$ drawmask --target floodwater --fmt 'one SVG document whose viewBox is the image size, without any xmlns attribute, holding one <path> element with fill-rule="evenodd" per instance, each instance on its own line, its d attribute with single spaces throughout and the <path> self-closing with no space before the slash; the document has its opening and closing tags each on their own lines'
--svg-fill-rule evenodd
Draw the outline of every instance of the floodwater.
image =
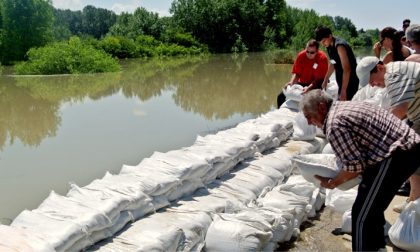
<svg viewBox="0 0 420 252">
<path fill-rule="evenodd" d="M 119 172 L 123 164 L 135 165 L 155 151 L 163 152 L 192 145 L 197 135 L 205 135 L 237 124 L 273 109 L 276 105 L 276 97 L 283 84 L 290 79 L 290 65 L 276 65 L 269 54 L 249 54 L 236 56 L 231 55 L 143 60 L 131 60 L 122 62 L 123 70 L 119 73 L 55 76 L 0 77 L 0 223 L 7 224 L 23 210 L 36 208 L 48 195 L 51 190 L 63 195 L 67 193 L 70 182 L 83 186 L 102 176 L 108 171 L 114 174 Z"/>
</svg>

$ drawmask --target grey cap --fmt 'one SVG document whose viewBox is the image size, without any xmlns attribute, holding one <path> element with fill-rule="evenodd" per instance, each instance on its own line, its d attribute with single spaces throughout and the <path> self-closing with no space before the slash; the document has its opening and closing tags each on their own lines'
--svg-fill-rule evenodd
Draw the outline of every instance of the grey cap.
<svg viewBox="0 0 420 252">
<path fill-rule="evenodd" d="M 369 84 L 370 74 L 370 73 L 375 67 L 379 62 L 379 58 L 372 56 L 367 56 L 369 57 L 365 57 L 362 59 L 360 61 L 357 65 L 356 72 L 359 79 L 359 86 L 363 87 Z"/>
</svg>

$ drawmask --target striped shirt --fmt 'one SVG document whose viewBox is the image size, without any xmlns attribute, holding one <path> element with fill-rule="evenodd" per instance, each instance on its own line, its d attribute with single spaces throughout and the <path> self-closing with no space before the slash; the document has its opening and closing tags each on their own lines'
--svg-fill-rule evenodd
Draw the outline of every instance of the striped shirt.
<svg viewBox="0 0 420 252">
<path fill-rule="evenodd" d="M 407 150 L 412 148 L 420 143 L 420 136 L 413 131 L 408 125 L 387 111 L 375 105 L 363 102 L 349 101 L 337 101 L 332 103 L 331 107 L 324 121 L 323 131 L 331 145 L 334 152 L 343 165 L 343 169 L 350 172 L 357 172 L 362 171 L 368 166 L 378 163 L 391 155 L 396 149 Z"/>
<path fill-rule="evenodd" d="M 414 62 L 400 61 L 395 62 L 391 62 L 386 65 L 385 81 L 385 85 L 387 89 L 389 96 L 391 108 L 406 102 L 408 102 L 408 106 L 407 117 L 413 122 L 417 124 L 420 123 L 420 63 Z"/>
</svg>

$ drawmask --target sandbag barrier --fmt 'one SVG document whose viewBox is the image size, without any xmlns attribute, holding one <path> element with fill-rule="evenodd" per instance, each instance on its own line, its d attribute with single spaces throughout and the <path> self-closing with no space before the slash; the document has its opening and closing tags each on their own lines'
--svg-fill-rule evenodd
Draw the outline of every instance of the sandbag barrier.
<svg viewBox="0 0 420 252">
<path fill-rule="evenodd" d="M 322 149 L 325 140 L 318 138 L 311 141 L 287 141 L 292 133 L 295 113 L 286 108 L 269 112 L 257 118 L 240 123 L 236 127 L 202 137 L 198 136 L 194 145 L 165 153 L 155 152 L 151 157 L 143 159 L 137 166 L 123 166 L 120 173 L 116 175 L 108 173 L 83 188 L 73 184 L 65 197 L 52 192 L 37 209 L 24 211 L 15 218 L 10 226 L 0 225 L 0 250 L 4 251 L 22 248 L 29 248 L 36 251 L 78 251 L 83 250 L 96 251 L 148 251 L 152 250 L 171 251 L 197 251 L 204 248 L 208 251 L 220 251 L 221 241 L 219 236 L 225 232 L 224 238 L 233 236 L 231 225 L 237 226 L 232 230 L 242 230 L 237 227 L 248 227 L 247 231 L 253 239 L 234 242 L 228 239 L 222 240 L 230 251 L 243 247 L 273 250 L 277 243 L 288 240 L 293 235 L 297 234 L 300 223 L 323 203 L 322 193 L 308 182 L 302 181 L 294 184 L 303 186 L 298 190 L 292 190 L 293 186 L 286 187 L 285 178 L 291 179 L 292 168 L 290 158 L 297 154 L 318 152 Z M 297 192 L 306 192 L 302 196 Z M 13 237 L 6 240 L 2 237 Z"/>
</svg>

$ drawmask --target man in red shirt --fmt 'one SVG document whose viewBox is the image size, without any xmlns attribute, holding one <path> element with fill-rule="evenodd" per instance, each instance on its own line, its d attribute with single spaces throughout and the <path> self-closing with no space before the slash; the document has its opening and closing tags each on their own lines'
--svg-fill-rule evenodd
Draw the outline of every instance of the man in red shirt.
<svg viewBox="0 0 420 252">
<path fill-rule="evenodd" d="M 328 59 L 324 52 L 319 51 L 319 44 L 316 40 L 312 39 L 307 42 L 305 49 L 298 53 L 293 66 L 292 71 L 292 75 L 291 79 L 285 86 L 298 84 L 304 86 L 303 94 L 313 89 L 320 88 L 328 69 Z M 278 108 L 286 99 L 283 93 L 280 93 L 277 98 L 277 102 Z"/>
</svg>

